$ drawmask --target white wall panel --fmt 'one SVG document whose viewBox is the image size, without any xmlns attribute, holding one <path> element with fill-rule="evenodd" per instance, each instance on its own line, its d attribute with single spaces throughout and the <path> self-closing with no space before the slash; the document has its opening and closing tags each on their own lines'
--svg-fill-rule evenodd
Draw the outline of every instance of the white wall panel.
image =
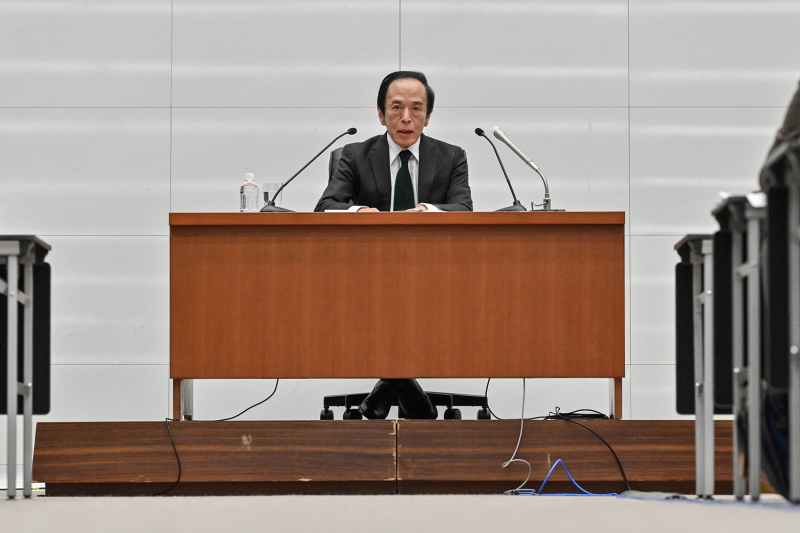
<svg viewBox="0 0 800 533">
<path fill-rule="evenodd" d="M 169 109 L 0 109 L 0 225 L 5 233 L 61 235 L 167 234 L 169 202 Z"/>
<path fill-rule="evenodd" d="M 228 106 L 233 107 L 281 107 L 294 106 L 317 107 L 360 106 L 373 104 L 378 85 L 385 75 L 398 68 L 399 6 L 397 0 L 330 1 L 320 0 L 288 2 L 276 0 L 262 1 L 209 2 L 190 0 L 175 0 L 173 34 L 173 105 L 180 107 Z"/>
<path fill-rule="evenodd" d="M 402 27 L 401 65 L 403 69 L 420 70 L 428 75 L 430 83 L 439 93 L 436 105 L 473 107 L 586 106 L 627 106 L 627 2 L 623 0 L 564 0 L 557 2 L 533 2 L 526 0 L 510 0 L 487 2 L 482 0 L 418 1 L 402 1 Z"/>
<path fill-rule="evenodd" d="M 778 128 L 782 123 L 785 110 L 780 108 L 635 109 L 631 110 L 631 175 L 630 190 L 631 202 L 630 225 L 632 235 L 680 235 L 713 231 L 717 223 L 710 214 L 719 200 L 718 191 L 748 192 L 758 189 L 758 173 Z"/>
<path fill-rule="evenodd" d="M 631 104 L 635 106 L 786 106 L 800 75 L 800 36 L 797 31 L 797 22 L 800 18 L 800 2 L 780 0 L 630 0 L 630 82 Z"/>
<path fill-rule="evenodd" d="M 368 108 L 346 109 L 193 109 L 173 110 L 172 179 L 172 212 L 238 212 L 239 188 L 246 172 L 253 172 L 260 188 L 264 181 L 285 182 L 332 140 L 350 127 L 357 127 L 358 134 L 340 139 L 330 150 L 343 146 L 347 142 L 361 141 L 386 131 L 377 118 L 377 110 Z M 300 174 L 282 194 L 280 205 L 296 211 L 312 211 L 327 185 L 329 153 L 325 153 Z"/>
<path fill-rule="evenodd" d="M 170 0 L 67 0 L 51 1 L 5 0 L 0 3 L 0 105 L 11 107 L 158 107 L 170 105 L 170 5 Z"/>
<path fill-rule="evenodd" d="M 51 372 L 51 411 L 49 415 L 36 418 L 43 421 L 153 421 L 162 420 L 167 414 L 167 403 L 169 384 L 169 365 L 138 365 L 53 365 Z"/>
<path fill-rule="evenodd" d="M 545 416 L 559 408 L 564 412 L 580 409 L 592 409 L 608 414 L 609 410 L 609 379 L 590 379 L 526 379 L 526 395 L 525 418 Z M 490 406 L 496 415 L 505 419 L 519 419 L 521 412 L 522 390 L 522 379 L 492 379 L 489 391 Z M 482 394 L 485 389 L 486 380 L 481 380 L 478 394 Z M 422 380 L 421 382 L 440 380 Z"/>
<path fill-rule="evenodd" d="M 51 414 L 33 417 L 35 422 L 163 421 L 168 408 L 169 365 L 53 365 L 51 369 Z M 0 462 L 6 463 L 7 437 L 5 415 L 0 428 Z M 18 464 L 22 462 L 22 444 L 20 439 L 18 446 Z M 19 417 L 19 435 L 21 440 L 21 417 Z"/>
<path fill-rule="evenodd" d="M 47 257 L 52 267 L 51 326 L 51 360 L 53 364 L 169 364 L 169 237 L 163 236 L 130 237 L 56 237 L 42 236 L 54 248 Z"/>
<path fill-rule="evenodd" d="M 659 420 L 682 419 L 693 419 L 693 416 L 677 415 L 676 410 L 675 373 L 675 365 L 635 365 L 630 365 L 631 385 L 631 418 L 635 420 Z"/>
<path fill-rule="evenodd" d="M 627 111 L 615 109 L 436 109 L 425 132 L 433 137 L 461 146 L 467 151 L 475 211 L 491 211 L 511 204 L 511 197 L 491 146 L 473 133 L 475 126 L 482 126 L 488 133 L 496 123 L 541 167 L 548 179 L 554 206 L 571 210 L 628 210 L 628 165 Z M 176 109 L 173 113 L 172 211 L 238 211 L 238 188 L 247 172 L 256 172 L 256 182 L 287 179 L 331 139 L 351 125 L 359 128 L 357 136 L 343 138 L 336 146 L 353 141 L 360 141 L 384 131 L 373 109 Z M 327 183 L 328 154 L 324 154 L 286 189 L 282 204 L 294 210 L 311 211 Z M 531 200 L 541 204 L 543 194 L 542 180 L 503 144 L 495 140 L 519 199 L 529 208 Z"/>
<path fill-rule="evenodd" d="M 475 127 L 481 127 L 496 145 L 519 199 L 528 210 L 532 201 L 541 204 L 544 190 L 541 178 L 491 133 L 493 126 L 500 126 L 513 142 L 538 165 L 548 179 L 553 207 L 574 211 L 597 210 L 628 211 L 628 164 L 627 109 L 558 108 L 524 109 L 436 108 L 425 131 L 431 136 L 462 147 L 467 151 L 473 200 L 475 211 L 492 211 L 512 204 L 512 199 L 495 154 L 488 142 L 474 133 Z"/>
<path fill-rule="evenodd" d="M 674 300 L 675 296 L 674 279 L 675 266 L 679 261 L 679 257 L 672 246 L 681 239 L 677 236 L 630 236 L 631 274 L 630 289 L 631 299 L 631 355 L 630 362 L 635 365 L 650 364 L 675 364 L 675 313 Z"/>
<path fill-rule="evenodd" d="M 314 380 L 282 379 L 274 396 L 267 402 L 254 408 L 237 418 L 237 420 L 318 420 L 325 395 L 371 392 L 376 380 L 364 379 L 332 380 Z M 241 379 L 243 380 L 194 380 L 194 411 L 196 420 L 213 420 L 231 417 L 266 398 L 271 394 L 275 386 L 275 380 Z M 336 419 L 341 419 L 343 408 L 334 408 Z"/>
</svg>

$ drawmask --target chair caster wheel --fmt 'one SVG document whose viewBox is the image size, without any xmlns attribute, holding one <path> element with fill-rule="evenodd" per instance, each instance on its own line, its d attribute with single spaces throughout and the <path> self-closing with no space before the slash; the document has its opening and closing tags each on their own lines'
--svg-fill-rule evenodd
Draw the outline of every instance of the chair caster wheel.
<svg viewBox="0 0 800 533">
<path fill-rule="evenodd" d="M 351 409 L 347 408 L 343 415 L 343 420 L 361 420 L 363 417 L 361 413 L 356 409 Z"/>
<path fill-rule="evenodd" d="M 490 420 L 491 418 L 491 414 L 488 408 L 483 408 L 478 410 L 477 415 L 477 419 L 480 420 Z"/>
<path fill-rule="evenodd" d="M 449 420 L 458 420 L 462 419 L 461 410 L 454 408 L 449 408 L 445 410 L 444 419 Z"/>
<path fill-rule="evenodd" d="M 333 412 L 328 408 L 324 408 L 320 413 L 320 420 L 333 420 L 334 418 Z"/>
</svg>

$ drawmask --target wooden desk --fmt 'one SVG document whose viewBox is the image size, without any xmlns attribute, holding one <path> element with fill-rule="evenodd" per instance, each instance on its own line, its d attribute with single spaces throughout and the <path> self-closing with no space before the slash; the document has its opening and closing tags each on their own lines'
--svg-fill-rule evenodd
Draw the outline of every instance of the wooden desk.
<svg viewBox="0 0 800 533">
<path fill-rule="evenodd" d="M 523 213 L 274 213 L 170 213 L 170 374 L 173 379 L 175 412 L 180 415 L 180 380 L 222 378 L 377 378 L 598 377 L 614 379 L 614 410 L 619 414 L 625 350 L 624 212 L 531 212 Z"/>
</svg>

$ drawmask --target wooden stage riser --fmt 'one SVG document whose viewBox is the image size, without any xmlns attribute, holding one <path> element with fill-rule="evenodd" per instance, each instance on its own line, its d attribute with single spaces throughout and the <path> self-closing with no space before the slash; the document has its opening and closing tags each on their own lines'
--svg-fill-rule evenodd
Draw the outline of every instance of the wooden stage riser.
<svg viewBox="0 0 800 533">
<path fill-rule="evenodd" d="M 337 482 L 265 482 L 261 483 L 247 482 L 180 483 L 176 486 L 172 483 L 47 483 L 45 493 L 49 496 L 151 496 L 163 494 L 173 496 L 195 496 L 284 495 L 288 494 L 309 495 L 388 495 L 398 493 L 396 480 L 386 481 Z"/>
<path fill-rule="evenodd" d="M 398 489 L 400 493 L 497 493 L 499 488 L 515 488 L 527 476 L 527 466 L 515 462 L 504 469 L 500 466 L 511 457 L 519 434 L 519 421 L 491 421 L 492 430 L 485 430 L 482 421 L 467 420 L 449 427 L 416 421 L 400 421 L 398 428 Z M 695 486 L 694 425 L 692 421 L 602 421 L 580 421 L 595 431 L 611 445 L 619 457 L 632 488 L 639 490 L 654 490 L 693 493 Z M 608 448 L 587 429 L 566 421 L 527 421 L 517 457 L 524 459 L 531 464 L 531 481 L 527 487 L 537 489 L 558 458 L 564 462 L 575 480 L 584 488 L 592 492 L 623 492 L 626 488 L 617 464 Z M 732 434 L 730 422 L 717 422 L 716 430 L 715 470 L 719 493 L 730 493 L 732 489 Z M 579 492 L 559 465 L 550 477 L 544 492 Z"/>
<path fill-rule="evenodd" d="M 47 483 L 45 492 L 50 496 L 155 496 L 167 491 L 168 496 L 192 496 L 285 495 L 289 494 L 304 495 L 381 495 L 402 494 L 406 495 L 425 494 L 500 494 L 519 485 L 521 478 L 517 483 L 501 482 L 426 482 L 420 483 L 405 481 L 399 482 L 334 482 L 304 483 L 300 482 L 232 483 L 179 483 L 177 487 L 172 483 Z M 596 494 L 619 493 L 625 487 L 619 482 L 584 482 L 580 485 L 588 491 Z M 548 480 L 544 494 L 575 494 L 580 493 L 571 482 Z M 670 482 L 667 491 L 685 494 L 694 494 L 695 482 Z M 636 482 L 635 489 L 641 491 L 665 491 L 665 484 L 661 482 L 644 483 Z M 732 494 L 732 481 L 721 481 L 717 480 L 716 494 Z M 533 480 L 526 485 L 524 489 L 539 489 L 542 480 Z"/>
<path fill-rule="evenodd" d="M 500 494 L 512 489 L 516 489 L 524 479 L 525 472 L 515 483 L 503 482 L 422 482 L 402 481 L 398 482 L 397 493 L 406 495 L 425 494 Z M 695 481 L 687 482 L 639 482 L 631 484 L 635 490 L 646 492 L 653 491 L 695 494 Z M 626 488 L 620 477 L 620 481 L 592 482 L 579 481 L 580 486 L 594 494 L 622 493 Z M 555 481 L 551 478 L 546 484 L 543 494 L 582 494 L 571 481 Z M 732 481 L 722 481 L 716 480 L 715 494 L 732 494 L 733 490 Z M 543 479 L 539 478 L 530 480 L 522 490 L 539 490 Z M 527 471 L 523 464 L 520 469 Z"/>
<path fill-rule="evenodd" d="M 182 464 L 181 483 L 168 493 L 176 495 L 223 494 L 345 494 L 498 493 L 518 487 L 527 474 L 527 466 L 517 463 L 501 468 L 514 450 L 519 432 L 519 421 L 401 421 L 183 422 L 170 424 Z M 47 495 L 154 495 L 174 485 L 179 470 L 164 422 L 121 423 L 40 423 L 37 428 L 33 481 L 46 483 Z M 603 421 L 583 421 L 607 440 L 617 453 L 633 489 L 690 493 L 694 491 L 694 426 L 692 421 Z M 578 483 L 591 492 L 621 492 L 626 488 L 611 452 L 588 430 L 564 421 L 528 421 L 517 456 L 531 462 L 532 474 L 528 487 L 538 489 L 551 464 L 562 458 Z M 730 494 L 732 478 L 731 422 L 716 422 L 716 492 Z M 578 492 L 560 467 L 551 476 L 544 492 Z"/>
</svg>

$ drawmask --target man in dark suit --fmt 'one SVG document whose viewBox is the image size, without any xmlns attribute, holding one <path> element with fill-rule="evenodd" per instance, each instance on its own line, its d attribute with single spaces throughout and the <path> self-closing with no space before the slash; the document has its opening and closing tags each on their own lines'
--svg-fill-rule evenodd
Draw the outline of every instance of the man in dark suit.
<svg viewBox="0 0 800 533">
<path fill-rule="evenodd" d="M 466 155 L 463 149 L 423 135 L 422 130 L 428 124 L 434 105 L 434 93 L 421 72 L 399 71 L 385 77 L 379 88 L 377 102 L 378 114 L 381 124 L 386 126 L 386 133 L 361 142 L 345 145 L 333 176 L 314 211 L 347 210 L 363 213 L 383 211 L 472 211 L 472 203 L 469 185 Z M 381 379 L 358 409 L 368 419 L 385 419 L 393 401 L 396 397 L 407 418 L 429 419 L 438 417 L 436 409 L 415 379 Z"/>
<path fill-rule="evenodd" d="M 399 71 L 385 77 L 378 92 L 378 117 L 388 132 L 362 142 L 345 145 L 333 176 L 314 211 L 333 209 L 364 212 L 412 210 L 417 211 L 472 211 L 466 155 L 463 149 L 423 135 L 422 130 L 428 123 L 433 108 L 434 94 L 423 73 Z"/>
</svg>

